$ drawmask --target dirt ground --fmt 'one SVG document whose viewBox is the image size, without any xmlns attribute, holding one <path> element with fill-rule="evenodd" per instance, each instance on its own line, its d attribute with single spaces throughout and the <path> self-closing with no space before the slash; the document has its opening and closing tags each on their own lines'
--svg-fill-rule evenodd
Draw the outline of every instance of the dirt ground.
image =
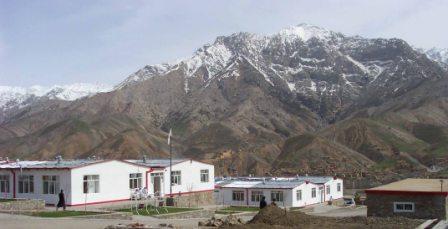
<svg viewBox="0 0 448 229">
<path fill-rule="evenodd" d="M 23 215 L 16 215 L 0 213 L 0 229 L 72 229 L 103 229 L 109 225 L 126 224 L 126 225 L 137 222 L 145 224 L 155 228 L 160 228 L 158 227 L 160 223 L 171 224 L 177 228 L 197 228 L 198 222 L 202 219 L 185 219 L 181 220 L 171 219 L 157 219 L 152 217 L 142 216 L 134 216 L 132 220 L 99 219 L 66 218 L 42 218 Z"/>
<path fill-rule="evenodd" d="M 393 229 L 400 228 L 404 229 L 411 228 L 415 228 L 425 221 L 423 220 L 417 220 L 400 217 L 388 218 L 381 218 L 360 216 L 336 218 L 334 217 L 328 217 L 309 215 L 299 211 L 286 211 L 275 206 L 268 206 L 257 214 L 254 218 L 245 225 L 231 227 L 234 228 L 252 228 L 256 229 L 269 228 L 298 228 L 296 227 L 311 229 L 334 228 L 346 228 L 350 229 L 355 228 L 380 228 Z"/>
</svg>

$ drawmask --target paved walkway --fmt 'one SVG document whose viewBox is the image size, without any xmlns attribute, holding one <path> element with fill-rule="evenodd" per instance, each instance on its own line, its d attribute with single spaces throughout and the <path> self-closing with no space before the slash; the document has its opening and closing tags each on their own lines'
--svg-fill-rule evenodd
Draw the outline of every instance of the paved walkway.
<svg viewBox="0 0 448 229">
<path fill-rule="evenodd" d="M 146 216 L 134 216 L 132 220 L 97 219 L 68 218 L 44 218 L 21 215 L 16 215 L 0 213 L 0 228 L 17 229 L 57 229 L 104 229 L 106 226 L 114 224 L 126 224 L 137 223 L 135 222 L 146 224 L 155 227 L 162 223 L 169 224 L 182 228 L 197 228 L 198 222 L 205 219 L 158 219 Z"/>
</svg>

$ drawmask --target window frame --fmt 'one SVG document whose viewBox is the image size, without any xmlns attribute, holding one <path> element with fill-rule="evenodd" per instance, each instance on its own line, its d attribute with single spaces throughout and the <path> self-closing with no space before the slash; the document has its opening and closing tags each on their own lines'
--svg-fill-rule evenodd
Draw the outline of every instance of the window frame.
<svg viewBox="0 0 448 229">
<path fill-rule="evenodd" d="M 311 198 L 316 198 L 317 196 L 317 192 L 316 188 L 312 188 L 311 191 Z"/>
<path fill-rule="evenodd" d="M 2 174 L 1 176 L 0 174 L 0 193 L 10 193 L 10 175 L 6 174 Z"/>
<path fill-rule="evenodd" d="M 142 186 L 142 173 L 130 173 L 129 176 L 129 187 L 130 189 L 134 189 L 141 188 Z"/>
<path fill-rule="evenodd" d="M 251 202 L 260 202 L 262 198 L 263 195 L 264 197 L 263 191 L 259 190 L 254 190 L 252 191 L 251 192 Z"/>
<path fill-rule="evenodd" d="M 341 183 L 337 183 L 337 192 L 341 192 L 342 188 L 342 184 Z"/>
<path fill-rule="evenodd" d="M 83 194 L 100 193 L 100 175 L 96 174 L 92 174 L 88 175 L 83 175 Z M 91 188 L 93 185 L 93 190 L 91 190 Z"/>
<path fill-rule="evenodd" d="M 18 176 L 18 192 L 16 193 L 25 194 L 34 194 L 34 175 L 24 174 Z"/>
<path fill-rule="evenodd" d="M 47 195 L 53 195 L 59 193 L 60 189 L 60 180 L 59 175 L 42 175 L 42 194 Z"/>
<path fill-rule="evenodd" d="M 298 189 L 297 191 L 296 189 L 296 200 L 298 201 L 302 201 L 302 189 Z"/>
<path fill-rule="evenodd" d="M 180 170 L 175 170 L 177 171 L 171 171 L 171 185 L 181 185 L 182 183 L 182 178 L 181 180 L 182 174 Z"/>
<path fill-rule="evenodd" d="M 325 188 L 326 192 L 326 195 L 330 195 L 331 193 L 331 186 L 330 185 L 326 185 L 326 190 Z"/>
<path fill-rule="evenodd" d="M 415 203 L 413 202 L 393 202 L 393 209 L 394 213 L 411 213 L 415 212 Z M 406 210 L 406 209 L 405 205 L 412 206 L 412 210 Z M 403 207 L 403 209 L 398 209 L 397 207 L 398 205 L 402 205 Z"/>
<path fill-rule="evenodd" d="M 203 183 L 208 183 L 210 179 L 209 178 L 209 169 L 201 169 L 200 172 L 200 182 Z M 206 179 L 203 179 L 204 178 Z"/>
<path fill-rule="evenodd" d="M 245 199 L 245 192 L 243 191 L 237 190 L 233 190 L 232 193 L 232 201 L 244 201 Z"/>
<path fill-rule="evenodd" d="M 275 194 L 276 199 L 275 197 L 275 201 L 279 202 L 283 202 L 284 200 L 284 195 L 283 191 L 276 190 L 272 190 L 271 193 L 271 200 L 272 202 L 274 198 L 273 198 Z"/>
</svg>

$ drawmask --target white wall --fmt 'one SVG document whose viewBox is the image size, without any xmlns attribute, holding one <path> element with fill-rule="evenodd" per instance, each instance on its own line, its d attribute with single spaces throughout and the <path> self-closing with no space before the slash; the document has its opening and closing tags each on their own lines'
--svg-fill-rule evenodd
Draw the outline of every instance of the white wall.
<svg viewBox="0 0 448 229">
<path fill-rule="evenodd" d="M 214 166 L 212 165 L 192 160 L 188 160 L 174 165 L 172 167 L 172 171 L 181 171 L 181 185 L 172 185 L 172 192 L 173 194 L 193 192 L 204 191 L 210 191 L 214 190 Z M 162 194 L 168 195 L 170 190 L 169 181 L 170 177 L 169 172 L 169 167 L 164 169 L 164 193 Z M 209 182 L 201 182 L 200 177 L 200 170 L 209 169 Z"/>
<path fill-rule="evenodd" d="M 59 187 L 66 192 L 70 190 L 70 170 L 66 169 L 52 169 L 48 170 L 40 169 L 23 169 L 22 171 L 18 170 L 14 170 L 16 175 L 16 180 L 15 184 L 16 190 L 16 198 L 37 199 L 43 199 L 48 204 L 56 204 L 58 201 L 58 197 L 59 189 L 56 194 L 43 194 L 43 183 L 42 176 L 47 175 L 55 175 L 59 176 Z M 34 175 L 34 193 L 19 193 L 19 188 L 18 183 L 20 175 Z M 1 171 L 0 174 L 9 174 L 10 178 L 10 193 L 8 194 L 8 198 L 13 198 L 13 174 L 9 171 Z M 70 200 L 70 196 L 66 194 L 66 202 Z M 0 196 L 4 197 L 3 192 Z"/>
<path fill-rule="evenodd" d="M 234 206 L 259 206 L 259 201 L 251 202 L 251 191 L 262 191 L 266 199 L 267 204 L 271 204 L 271 191 L 283 191 L 283 202 L 276 201 L 277 206 L 282 206 L 289 207 L 293 206 L 293 194 L 292 189 L 259 189 L 247 188 L 249 189 L 241 188 L 219 188 L 219 193 L 215 193 L 218 199 L 215 200 L 217 204 L 227 205 Z M 244 201 L 233 201 L 233 194 L 232 196 L 233 191 L 244 191 Z"/>
<path fill-rule="evenodd" d="M 334 199 L 332 200 L 343 198 L 343 180 L 338 178 L 339 179 L 333 179 L 325 183 L 325 201 L 329 201 L 330 199 Z M 339 193 L 337 190 L 337 183 L 341 183 L 341 190 Z M 330 193 L 327 193 L 327 189 L 326 188 L 328 184 L 330 187 Z"/>
<path fill-rule="evenodd" d="M 129 174 L 134 173 L 142 173 L 142 186 L 144 187 L 146 183 L 145 175 L 149 168 L 139 166 L 119 161 L 109 161 L 74 169 L 72 169 L 71 178 L 72 182 L 71 197 L 71 202 L 66 203 L 70 205 L 85 204 L 85 198 L 87 198 L 87 203 L 103 202 L 108 201 L 115 201 L 129 199 L 131 191 L 129 187 Z M 84 175 L 99 175 L 100 188 L 99 193 L 88 193 L 87 196 L 83 192 L 83 181 Z"/>
<path fill-rule="evenodd" d="M 315 184 L 311 183 L 305 184 L 307 183 L 304 183 L 299 186 L 293 189 L 293 202 L 292 206 L 295 207 L 300 207 L 315 204 L 320 202 L 319 190 L 319 186 Z M 301 190 L 302 192 L 302 200 L 299 201 L 297 198 L 297 190 Z M 316 188 L 316 196 L 314 199 L 312 196 L 312 188 Z"/>
</svg>

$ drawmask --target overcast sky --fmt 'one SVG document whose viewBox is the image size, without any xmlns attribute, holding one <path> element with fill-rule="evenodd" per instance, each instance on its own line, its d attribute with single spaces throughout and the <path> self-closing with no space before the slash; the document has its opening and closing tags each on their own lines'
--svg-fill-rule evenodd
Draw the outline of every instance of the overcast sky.
<svg viewBox="0 0 448 229">
<path fill-rule="evenodd" d="M 211 43 L 217 35 L 227 35 L 241 31 L 268 34 L 274 33 L 285 27 L 302 23 L 308 23 L 350 35 L 359 35 L 367 37 L 397 37 L 405 39 L 414 46 L 427 48 L 434 47 L 448 48 L 448 1 L 438 0 L 369 0 L 297 1 L 227 0 L 217 1 L 203 0 L 156 1 L 110 0 L 105 1 L 83 0 L 52 1 L 0 0 L 0 85 L 19 86 L 66 84 L 79 82 L 92 83 L 116 84 L 145 65 L 171 61 L 191 55 L 194 50 L 206 43 Z"/>
</svg>

